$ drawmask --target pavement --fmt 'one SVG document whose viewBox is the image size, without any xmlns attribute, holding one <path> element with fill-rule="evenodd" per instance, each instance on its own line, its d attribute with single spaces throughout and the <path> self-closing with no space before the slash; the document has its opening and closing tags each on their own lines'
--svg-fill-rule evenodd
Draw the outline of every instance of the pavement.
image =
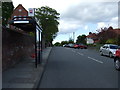
<svg viewBox="0 0 120 90">
<path fill-rule="evenodd" d="M 37 88 L 39 84 L 41 79 L 44 72 L 45 67 L 47 62 L 47 60 L 52 49 L 52 47 L 47 47 L 47 48 L 43 50 L 42 55 L 42 62 L 40 65 L 39 63 L 36 69 L 35 66 L 35 59 L 31 58 L 32 57 L 27 58 L 21 62 L 15 65 L 14 67 L 10 68 L 2 73 L 2 87 L 3 89 L 10 88 L 31 88 L 29 89 Z"/>
</svg>

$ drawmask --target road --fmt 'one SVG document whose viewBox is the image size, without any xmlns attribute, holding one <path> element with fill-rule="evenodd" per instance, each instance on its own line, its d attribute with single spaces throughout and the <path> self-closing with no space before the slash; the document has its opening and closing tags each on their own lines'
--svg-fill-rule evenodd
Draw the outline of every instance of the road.
<svg viewBox="0 0 120 90">
<path fill-rule="evenodd" d="M 118 71 L 115 70 L 113 65 L 113 59 L 105 56 L 100 56 L 99 52 L 94 50 L 88 49 L 77 49 L 61 47 L 54 47 L 52 50 L 50 55 L 48 61 L 43 77 L 39 86 L 39 88 L 118 88 Z"/>
</svg>

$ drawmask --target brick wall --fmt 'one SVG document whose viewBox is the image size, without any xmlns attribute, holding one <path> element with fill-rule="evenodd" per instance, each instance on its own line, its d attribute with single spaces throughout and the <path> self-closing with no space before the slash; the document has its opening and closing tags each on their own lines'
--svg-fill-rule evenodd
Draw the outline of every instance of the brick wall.
<svg viewBox="0 0 120 90">
<path fill-rule="evenodd" d="M 34 37 L 33 37 L 26 35 L 25 35 L 21 33 L 16 32 L 11 30 L 2 30 L 2 67 L 3 71 L 8 68 L 14 66 L 14 65 L 22 60 L 24 60 L 24 58 L 30 57 L 31 53 L 35 52 L 34 51 Z"/>
</svg>

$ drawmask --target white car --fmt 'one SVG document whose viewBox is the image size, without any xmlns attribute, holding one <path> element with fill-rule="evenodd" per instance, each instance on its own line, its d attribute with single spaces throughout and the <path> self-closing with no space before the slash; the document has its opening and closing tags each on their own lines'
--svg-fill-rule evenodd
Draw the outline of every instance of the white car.
<svg viewBox="0 0 120 90">
<path fill-rule="evenodd" d="M 106 55 L 110 57 L 114 57 L 115 55 L 116 50 L 118 49 L 118 45 L 110 44 L 105 44 L 104 46 L 100 47 L 100 55 Z"/>
</svg>

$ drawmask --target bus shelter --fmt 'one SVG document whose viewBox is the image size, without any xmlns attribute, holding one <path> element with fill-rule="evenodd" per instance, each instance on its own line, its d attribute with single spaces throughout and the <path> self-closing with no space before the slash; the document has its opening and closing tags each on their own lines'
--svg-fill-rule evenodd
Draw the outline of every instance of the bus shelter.
<svg viewBox="0 0 120 90">
<path fill-rule="evenodd" d="M 37 69 L 37 65 L 39 62 L 40 64 L 42 60 L 41 56 L 42 58 L 42 39 L 41 35 L 42 31 L 41 27 L 39 26 L 34 18 L 30 17 L 15 17 L 8 23 L 19 28 L 27 32 L 31 32 L 31 31 L 35 33 L 35 66 Z M 37 34 L 38 31 L 38 36 Z M 38 45 L 37 43 L 38 40 Z"/>
</svg>

